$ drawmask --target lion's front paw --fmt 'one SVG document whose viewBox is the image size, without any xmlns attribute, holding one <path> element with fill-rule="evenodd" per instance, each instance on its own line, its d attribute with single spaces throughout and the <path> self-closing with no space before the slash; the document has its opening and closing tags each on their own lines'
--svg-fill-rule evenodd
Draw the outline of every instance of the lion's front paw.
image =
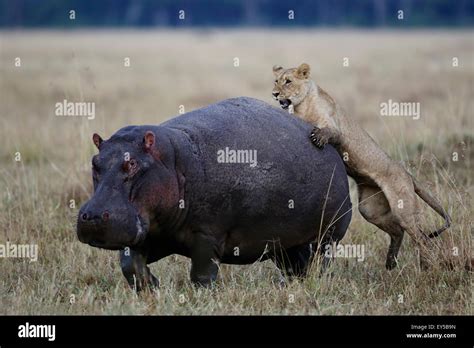
<svg viewBox="0 0 474 348">
<path fill-rule="evenodd" d="M 312 131 L 310 138 L 313 144 L 317 146 L 318 148 L 322 149 L 329 141 L 330 135 L 327 130 L 328 129 L 315 127 Z"/>
</svg>

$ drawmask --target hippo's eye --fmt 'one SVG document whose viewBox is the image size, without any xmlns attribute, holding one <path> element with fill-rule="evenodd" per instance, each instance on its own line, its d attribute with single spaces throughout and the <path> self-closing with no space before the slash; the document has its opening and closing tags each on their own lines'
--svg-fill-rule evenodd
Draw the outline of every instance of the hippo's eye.
<svg viewBox="0 0 474 348">
<path fill-rule="evenodd" d="M 286 79 L 285 84 L 286 85 L 291 83 L 292 81 L 288 79 Z"/>
<path fill-rule="evenodd" d="M 130 174 L 134 174 L 135 170 L 136 172 L 137 165 L 137 161 L 134 159 L 130 159 L 129 161 L 125 161 L 123 164 L 123 169 L 124 171 L 129 173 Z"/>
</svg>

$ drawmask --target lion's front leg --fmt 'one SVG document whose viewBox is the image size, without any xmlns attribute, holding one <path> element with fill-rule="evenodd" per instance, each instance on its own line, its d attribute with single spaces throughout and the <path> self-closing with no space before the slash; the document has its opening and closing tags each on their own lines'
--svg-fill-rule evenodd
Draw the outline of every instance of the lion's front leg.
<svg viewBox="0 0 474 348">
<path fill-rule="evenodd" d="M 319 148 L 323 149 L 325 145 L 329 143 L 329 144 L 336 145 L 340 143 L 340 136 L 339 132 L 327 127 L 320 128 L 318 127 L 314 127 L 310 136 L 312 143 Z"/>
</svg>

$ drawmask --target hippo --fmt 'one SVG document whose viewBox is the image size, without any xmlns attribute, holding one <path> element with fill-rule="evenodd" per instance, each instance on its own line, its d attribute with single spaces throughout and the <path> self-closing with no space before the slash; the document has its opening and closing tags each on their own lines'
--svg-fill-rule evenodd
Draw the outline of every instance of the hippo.
<svg viewBox="0 0 474 348">
<path fill-rule="evenodd" d="M 351 206 L 347 175 L 341 158 L 332 146 L 316 149 L 307 135 L 311 133 L 311 125 L 262 101 L 245 97 L 239 97 L 222 101 L 173 118 L 159 125 L 126 126 L 104 141 L 97 133 L 91 138 L 100 152 L 92 158 L 92 172 L 94 192 L 92 198 L 81 206 L 77 221 L 77 234 L 80 241 L 94 247 L 120 251 L 120 265 L 126 280 L 136 290 L 159 286 L 158 280 L 146 266 L 174 253 L 191 258 L 191 282 L 207 287 L 216 280 L 219 263 L 232 264 L 247 264 L 269 259 L 288 277 L 305 277 L 314 254 L 324 257 L 324 246 L 341 241 L 351 220 Z"/>
</svg>

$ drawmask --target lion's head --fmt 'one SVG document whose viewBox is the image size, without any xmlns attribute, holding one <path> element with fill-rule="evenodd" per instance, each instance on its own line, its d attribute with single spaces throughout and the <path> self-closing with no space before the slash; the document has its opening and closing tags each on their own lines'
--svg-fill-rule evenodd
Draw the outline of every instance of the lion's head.
<svg viewBox="0 0 474 348">
<path fill-rule="evenodd" d="M 280 66 L 273 66 L 273 72 L 275 76 L 275 82 L 272 94 L 274 99 L 278 101 L 283 109 L 287 109 L 291 105 L 296 106 L 302 102 L 308 93 L 311 87 L 310 72 L 310 66 L 304 62 L 299 67 L 286 69 Z"/>
</svg>

